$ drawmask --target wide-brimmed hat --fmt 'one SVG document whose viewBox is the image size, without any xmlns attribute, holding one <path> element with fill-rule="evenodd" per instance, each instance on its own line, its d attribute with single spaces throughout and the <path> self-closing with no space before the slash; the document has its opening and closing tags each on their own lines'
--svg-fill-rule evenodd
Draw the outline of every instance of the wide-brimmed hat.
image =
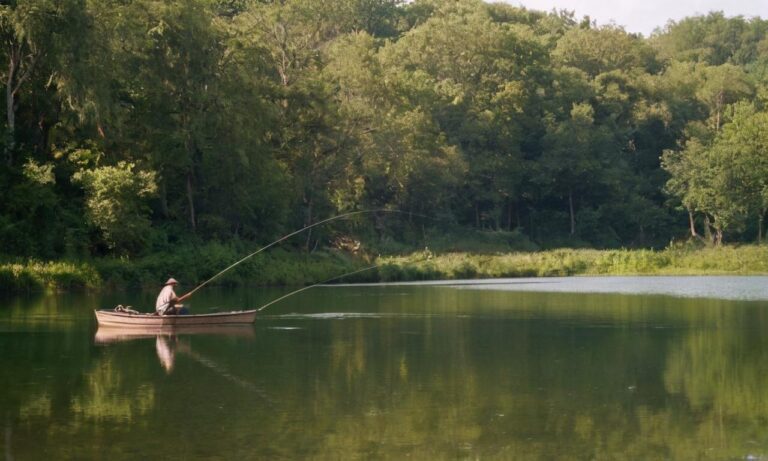
<svg viewBox="0 0 768 461">
<path fill-rule="evenodd" d="M 167 285 L 177 284 L 179 283 L 176 279 L 172 278 L 169 278 L 167 282 L 165 282 L 164 286 Z"/>
</svg>

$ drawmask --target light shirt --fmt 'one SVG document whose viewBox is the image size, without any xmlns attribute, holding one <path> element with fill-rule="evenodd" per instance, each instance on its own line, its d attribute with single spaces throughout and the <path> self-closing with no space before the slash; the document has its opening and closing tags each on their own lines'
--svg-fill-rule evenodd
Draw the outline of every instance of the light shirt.
<svg viewBox="0 0 768 461">
<path fill-rule="evenodd" d="M 173 289 L 173 285 L 165 285 L 159 294 L 156 301 L 156 310 L 158 314 L 164 314 L 165 310 L 169 308 L 171 304 L 171 300 L 177 297 Z"/>
</svg>

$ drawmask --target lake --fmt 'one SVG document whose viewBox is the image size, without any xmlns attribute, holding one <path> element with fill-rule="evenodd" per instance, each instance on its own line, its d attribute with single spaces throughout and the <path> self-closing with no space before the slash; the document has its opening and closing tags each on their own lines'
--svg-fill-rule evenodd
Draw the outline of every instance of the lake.
<svg viewBox="0 0 768 461">
<path fill-rule="evenodd" d="M 122 304 L 152 306 L 155 293 L 114 293 L 0 298 L 0 453 L 6 460 L 55 459 L 625 459 L 768 459 L 768 283 L 767 277 L 582 277 L 448 282 L 422 284 L 317 287 L 269 307 L 252 327 L 192 334 L 130 337 L 97 331 L 92 309 Z M 272 289 L 204 289 L 190 301 L 193 313 L 257 307 L 287 291 Z"/>
</svg>

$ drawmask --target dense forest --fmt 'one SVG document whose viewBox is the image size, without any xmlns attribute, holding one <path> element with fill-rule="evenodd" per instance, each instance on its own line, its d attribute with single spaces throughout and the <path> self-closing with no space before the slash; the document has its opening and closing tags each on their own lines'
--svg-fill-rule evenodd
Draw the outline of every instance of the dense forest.
<svg viewBox="0 0 768 461">
<path fill-rule="evenodd" d="M 428 227 L 484 230 L 515 235 L 539 246 L 662 247 L 674 240 L 697 239 L 714 245 L 726 241 L 760 241 L 768 197 L 768 20 L 709 14 L 664 24 L 648 38 L 563 11 L 543 12 L 477 0 L 95 0 L 9 0 L 0 6 L 4 131 L 0 147 L 0 254 L 12 257 L 73 258 L 101 255 L 129 256 L 166 251 L 178 244 L 234 241 L 265 242 L 285 232 L 347 211 L 386 208 L 413 213 L 412 217 L 393 221 L 376 214 L 346 226 L 344 231 L 378 239 L 407 240 Z M 327 230 L 300 242 L 308 247 L 328 244 L 335 235 Z"/>
</svg>

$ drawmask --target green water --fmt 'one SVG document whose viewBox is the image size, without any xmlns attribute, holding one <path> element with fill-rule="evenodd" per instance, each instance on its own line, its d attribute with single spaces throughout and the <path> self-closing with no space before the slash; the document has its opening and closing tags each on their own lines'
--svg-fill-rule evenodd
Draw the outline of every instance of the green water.
<svg viewBox="0 0 768 461">
<path fill-rule="evenodd" d="M 761 459 L 768 455 L 768 306 L 766 302 L 679 298 L 656 295 L 542 293 L 432 286 L 324 287 L 307 291 L 267 310 L 253 326 L 229 332 L 126 338 L 98 335 L 91 309 L 119 303 L 150 306 L 153 294 L 114 293 L 107 296 L 60 296 L 0 299 L 0 456 L 6 459 L 716 459 Z M 191 303 L 194 312 L 255 307 L 279 294 L 276 290 L 223 291 L 205 290 Z"/>
</svg>

